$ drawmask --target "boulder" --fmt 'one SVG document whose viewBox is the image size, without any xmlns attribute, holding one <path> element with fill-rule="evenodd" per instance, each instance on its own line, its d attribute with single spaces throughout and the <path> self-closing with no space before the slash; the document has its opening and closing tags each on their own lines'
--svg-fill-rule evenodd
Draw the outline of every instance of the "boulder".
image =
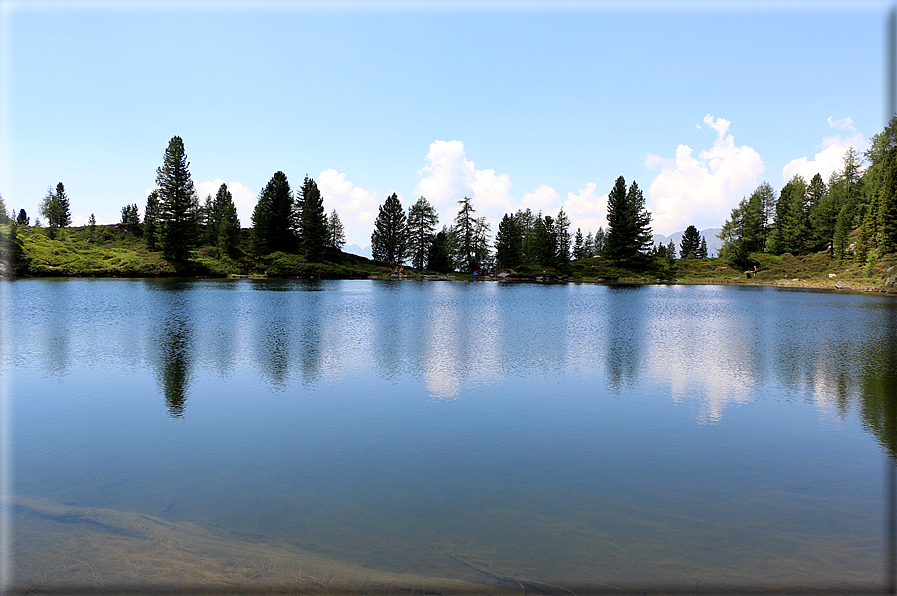
<svg viewBox="0 0 897 596">
<path fill-rule="evenodd" d="M 853 289 L 844 282 L 839 280 L 840 281 L 836 282 L 835 287 L 838 289 Z"/>
<path fill-rule="evenodd" d="M 885 286 L 890 287 L 897 287 L 897 273 L 895 273 L 885 279 L 884 284 Z"/>
</svg>

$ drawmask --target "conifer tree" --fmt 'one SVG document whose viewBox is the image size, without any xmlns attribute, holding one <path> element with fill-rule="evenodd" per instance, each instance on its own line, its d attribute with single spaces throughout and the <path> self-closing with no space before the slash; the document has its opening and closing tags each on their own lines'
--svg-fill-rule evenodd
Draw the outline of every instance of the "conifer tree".
<svg viewBox="0 0 897 596">
<path fill-rule="evenodd" d="M 442 273 L 448 273 L 452 271 L 448 235 L 448 228 L 444 225 L 442 230 L 436 234 L 434 240 L 428 250 L 426 269 Z"/>
<path fill-rule="evenodd" d="M 684 232 L 680 244 L 680 253 L 683 259 L 693 259 L 697 257 L 700 245 L 701 236 L 697 229 L 694 225 L 689 225 Z"/>
<path fill-rule="evenodd" d="M 344 226 L 335 208 L 333 209 L 327 220 L 328 238 L 328 247 L 340 250 L 346 243 L 346 239 Z"/>
<path fill-rule="evenodd" d="M 502 268 L 512 269 L 521 265 L 523 260 L 523 238 L 516 219 L 509 214 L 505 214 L 499 224 L 496 236 L 495 245 L 495 253 L 497 265 Z"/>
<path fill-rule="evenodd" d="M 438 221 L 438 216 L 435 209 L 425 197 L 421 196 L 408 210 L 407 221 L 407 227 L 409 243 L 408 250 L 408 256 L 414 269 L 424 269 L 429 248 L 433 241 Z"/>
<path fill-rule="evenodd" d="M 608 230 L 604 248 L 604 257 L 624 263 L 631 263 L 637 260 L 654 245 L 650 225 L 651 214 L 645 209 L 644 196 L 634 180 L 627 192 L 624 178 L 620 176 L 609 194 L 608 201 Z"/>
<path fill-rule="evenodd" d="M 574 239 L 572 251 L 572 257 L 574 261 L 584 258 L 586 255 L 584 247 L 585 245 L 585 241 L 580 228 L 576 228 L 578 229 L 574 235 Z"/>
<path fill-rule="evenodd" d="M 236 208 L 232 200 L 231 193 L 227 191 L 226 196 L 219 206 L 221 214 L 221 219 L 218 225 L 218 230 L 216 242 L 217 248 L 224 254 L 231 254 L 239 241 L 239 237 L 241 228 Z"/>
<path fill-rule="evenodd" d="M 89 217 L 87 222 L 88 226 L 88 230 L 92 238 L 95 234 L 96 230 L 96 218 L 92 212 Z"/>
<path fill-rule="evenodd" d="M 302 251 L 306 259 L 313 262 L 320 262 L 324 260 L 326 246 L 329 244 L 327 220 L 323 204 L 323 199 L 315 181 L 306 175 L 299 194 L 299 201 L 301 201 L 301 213 L 299 221 L 299 234 Z"/>
<path fill-rule="evenodd" d="M 56 187 L 56 200 L 57 204 L 56 208 L 54 226 L 60 228 L 65 228 L 71 225 L 70 205 L 63 183 L 59 182 Z"/>
<path fill-rule="evenodd" d="M 562 265 L 568 263 L 570 259 L 571 245 L 571 237 L 569 229 L 571 223 L 569 218 L 561 207 L 558 213 L 555 222 L 556 252 L 556 259 Z"/>
<path fill-rule="evenodd" d="M 458 202 L 460 208 L 455 220 L 454 230 L 457 236 L 457 251 L 455 259 L 459 266 L 468 272 L 472 272 L 477 266 L 476 259 L 476 220 L 473 216 L 475 210 L 472 206 L 470 198 L 465 197 Z"/>
<path fill-rule="evenodd" d="M 17 225 L 21 225 L 28 226 L 30 219 L 27 215 L 25 209 L 20 209 L 16 221 Z"/>
<path fill-rule="evenodd" d="M 293 231 L 295 218 L 293 195 L 287 177 L 282 171 L 278 171 L 272 177 L 261 192 L 252 216 L 252 229 L 250 237 L 251 251 L 257 255 L 267 254 L 278 251 L 288 251 L 295 247 L 296 236 Z"/>
<path fill-rule="evenodd" d="M 158 191 L 154 190 L 147 196 L 146 207 L 144 213 L 144 240 L 149 250 L 156 250 L 158 239 L 160 232 L 159 220 L 161 215 L 161 210 L 158 198 Z"/>
<path fill-rule="evenodd" d="M 700 245 L 696 254 L 697 259 L 706 259 L 708 256 L 708 250 L 705 237 L 702 236 L 701 239 Z"/>
<path fill-rule="evenodd" d="M 195 246 L 197 233 L 198 199 L 189 170 L 189 166 L 182 139 L 176 135 L 170 141 L 163 158 L 163 164 L 157 170 L 156 181 L 160 206 L 159 222 L 160 230 L 159 238 L 163 254 L 166 259 L 179 261 L 187 258 L 191 249 Z"/>
<path fill-rule="evenodd" d="M 139 212 L 136 203 L 134 203 L 123 207 L 121 211 L 121 224 L 137 225 L 140 223 Z"/>
<path fill-rule="evenodd" d="M 374 223 L 375 228 L 371 238 L 371 245 L 372 257 L 376 260 L 382 261 L 392 265 L 401 265 L 404 261 L 408 245 L 406 222 L 406 214 L 396 194 L 392 193 L 379 208 L 378 215 Z"/>
</svg>

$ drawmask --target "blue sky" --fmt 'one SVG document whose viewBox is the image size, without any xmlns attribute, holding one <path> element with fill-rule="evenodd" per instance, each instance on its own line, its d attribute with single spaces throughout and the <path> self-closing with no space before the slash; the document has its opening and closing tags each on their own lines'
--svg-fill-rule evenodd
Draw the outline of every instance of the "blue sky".
<svg viewBox="0 0 897 596">
<path fill-rule="evenodd" d="M 554 216 L 562 206 L 582 232 L 605 225 L 606 195 L 619 175 L 638 182 L 654 215 L 654 232 L 668 235 L 694 223 L 699 229 L 720 226 L 736 203 L 765 179 L 778 189 L 794 174 L 832 173 L 849 144 L 862 149 L 884 124 L 884 22 L 889 3 L 685 3 L 566 3 L 559 9 L 543 3 L 502 2 L 482 3 L 151 2 L 2 2 L 0 191 L 7 206 L 34 214 L 48 187 L 64 182 L 77 226 L 93 212 L 101 223 L 116 223 L 122 206 L 136 202 L 142 211 L 170 137 L 182 136 L 201 197 L 227 183 L 234 194 L 242 225 L 247 228 L 258 192 L 276 171 L 284 170 L 295 190 L 306 174 L 318 180 L 328 211 L 335 208 L 346 226 L 348 242 L 368 246 L 378 205 L 395 191 L 407 207 L 423 194 L 436 206 L 442 223 L 451 222 L 458 199 L 469 195 L 478 213 L 491 219 L 493 234 L 502 215 L 525 206 Z"/>
</svg>

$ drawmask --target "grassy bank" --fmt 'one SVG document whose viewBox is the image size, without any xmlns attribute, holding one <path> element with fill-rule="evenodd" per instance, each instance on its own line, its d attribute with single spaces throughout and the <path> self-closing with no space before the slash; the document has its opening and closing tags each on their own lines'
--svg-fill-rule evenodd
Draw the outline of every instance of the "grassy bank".
<svg viewBox="0 0 897 596">
<path fill-rule="evenodd" d="M 248 253 L 249 231 L 244 229 L 239 244 L 231 254 L 222 254 L 215 246 L 198 247 L 184 262 L 168 262 L 159 251 L 148 250 L 143 239 L 141 226 L 117 225 L 59 229 L 52 240 L 48 229 L 22 226 L 17 227 L 18 254 L 15 265 L 16 276 L 147 277 L 225 277 L 229 276 L 296 277 L 331 279 L 348 279 L 391 276 L 386 264 L 336 250 L 329 251 L 323 264 L 310 262 L 298 255 L 279 252 L 256 258 Z M 862 265 L 846 260 L 839 262 L 823 252 L 800 257 L 759 253 L 752 255 L 760 270 L 756 277 L 748 278 L 743 270 L 733 267 L 718 259 L 666 261 L 660 258 L 637 267 L 623 267 L 599 257 L 580 260 L 561 267 L 522 267 L 510 274 L 509 280 L 554 282 L 569 281 L 610 281 L 753 284 L 799 287 L 834 288 L 841 286 L 867 291 L 897 291 L 884 285 L 885 280 L 897 271 L 897 254 L 888 255 L 871 264 Z M 417 271 L 405 267 L 406 279 L 417 279 L 435 272 Z M 483 277 L 457 273 L 450 278 L 460 280 L 477 280 Z"/>
</svg>

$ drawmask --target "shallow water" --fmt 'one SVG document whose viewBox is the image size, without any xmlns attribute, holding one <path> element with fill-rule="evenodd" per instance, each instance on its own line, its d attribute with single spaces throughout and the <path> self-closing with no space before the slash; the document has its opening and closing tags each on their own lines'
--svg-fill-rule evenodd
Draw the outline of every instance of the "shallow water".
<svg viewBox="0 0 897 596">
<path fill-rule="evenodd" d="M 4 390 L 11 415 L 13 494 L 35 501 L 15 507 L 13 586 L 99 585 L 100 580 L 72 562 L 67 571 L 22 565 L 32 555 L 89 530 L 95 541 L 121 535 L 135 515 L 150 515 L 189 545 L 185 528 L 203 528 L 226 550 L 261 544 L 371 572 L 500 586 L 627 587 L 721 586 L 727 589 L 809 586 L 864 587 L 886 581 L 886 475 L 890 473 L 897 377 L 897 302 L 887 297 L 766 288 L 349 281 L 243 280 L 16 280 L 2 282 Z M 153 587 L 160 576 L 110 568 L 101 582 Z M 89 566 L 127 567 L 108 545 Z M 89 510 L 126 521 L 102 525 Z M 268 575 L 257 581 L 292 583 L 295 577 Z"/>
</svg>

